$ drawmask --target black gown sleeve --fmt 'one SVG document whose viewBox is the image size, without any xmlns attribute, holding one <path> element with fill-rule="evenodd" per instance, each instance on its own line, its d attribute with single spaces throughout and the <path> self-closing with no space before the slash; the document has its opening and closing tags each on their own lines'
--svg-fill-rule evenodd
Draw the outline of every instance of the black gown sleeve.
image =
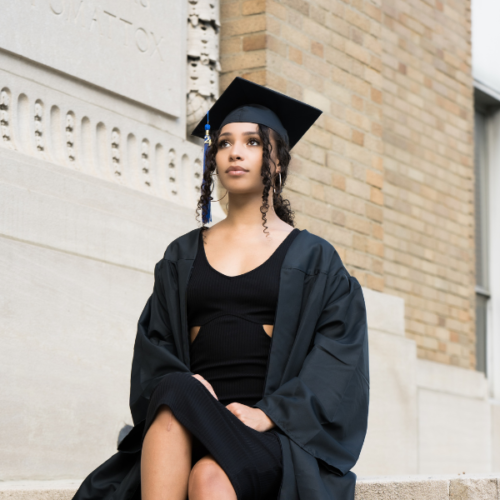
<svg viewBox="0 0 500 500">
<path fill-rule="evenodd" d="M 366 309 L 361 287 L 356 279 L 350 276 L 344 268 L 327 276 L 322 311 L 315 329 L 313 343 L 297 376 L 289 380 L 274 392 L 255 404 L 266 413 L 283 433 L 303 449 L 324 463 L 325 467 L 335 474 L 344 475 L 353 467 L 359 456 L 365 437 L 367 426 L 369 395 L 368 349 Z"/>
<path fill-rule="evenodd" d="M 164 376 L 173 372 L 186 372 L 191 373 L 188 367 L 179 359 L 173 336 L 171 320 L 165 294 L 165 287 L 177 287 L 175 280 L 176 274 L 170 268 L 171 263 L 164 259 L 156 264 L 154 273 L 155 279 L 153 291 L 145 306 L 139 319 L 132 364 L 130 398 L 130 408 L 135 426 L 146 418 L 148 404 L 153 390 Z"/>
</svg>

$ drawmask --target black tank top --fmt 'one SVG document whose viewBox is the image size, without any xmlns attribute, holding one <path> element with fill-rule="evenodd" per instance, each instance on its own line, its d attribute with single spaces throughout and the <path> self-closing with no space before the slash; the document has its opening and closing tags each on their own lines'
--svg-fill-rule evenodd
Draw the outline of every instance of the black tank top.
<svg viewBox="0 0 500 500">
<path fill-rule="evenodd" d="M 188 325 L 190 329 L 194 326 L 201 326 L 196 338 L 190 345 L 191 371 L 201 375 L 211 383 L 221 403 L 226 405 L 232 402 L 237 402 L 251 406 L 262 398 L 270 348 L 271 338 L 265 331 L 262 325 L 274 323 L 279 287 L 280 273 L 283 260 L 289 247 L 300 231 L 295 228 L 279 246 L 268 260 L 256 268 L 246 273 L 232 277 L 224 275 L 210 266 L 206 257 L 201 230 L 198 250 L 187 290 Z"/>
</svg>

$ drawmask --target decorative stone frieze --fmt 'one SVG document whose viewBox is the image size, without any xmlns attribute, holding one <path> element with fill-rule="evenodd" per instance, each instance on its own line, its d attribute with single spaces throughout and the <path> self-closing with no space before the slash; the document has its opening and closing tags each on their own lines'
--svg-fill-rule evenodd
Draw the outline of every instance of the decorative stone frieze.
<svg viewBox="0 0 500 500">
<path fill-rule="evenodd" d="M 4 147 L 12 148 L 11 136 L 10 127 L 10 113 L 9 109 L 10 105 L 10 93 L 8 89 L 2 89 L 0 92 L 0 126 L 1 142 Z"/>
<path fill-rule="evenodd" d="M 218 0 L 189 0 L 187 56 L 188 60 L 187 103 L 187 131 L 190 132 L 208 110 L 218 96 L 218 82 L 220 69 L 219 56 L 219 38 L 220 24 L 218 14 L 219 7 Z"/>
<path fill-rule="evenodd" d="M 200 191 L 202 167 L 202 148 L 198 145 L 191 143 L 157 128 L 124 116 L 118 113 L 66 95 L 56 90 L 0 72 L 0 147 L 11 149 L 61 165 L 165 199 L 190 207 L 196 206 Z"/>
</svg>

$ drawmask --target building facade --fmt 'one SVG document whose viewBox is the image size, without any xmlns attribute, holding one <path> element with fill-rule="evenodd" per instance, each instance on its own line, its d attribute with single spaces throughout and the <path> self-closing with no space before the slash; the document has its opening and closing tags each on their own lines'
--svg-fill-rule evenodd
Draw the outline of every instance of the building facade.
<svg viewBox="0 0 500 500">
<path fill-rule="evenodd" d="M 500 332 L 491 311 L 500 310 L 493 300 L 480 302 L 490 289 L 476 281 L 476 248 L 481 237 L 476 230 L 478 213 L 475 193 L 474 124 L 475 108 L 471 29 L 471 6 L 469 1 L 382 0 L 324 1 L 288 0 L 251 1 L 223 0 L 221 4 L 221 88 L 239 74 L 320 107 L 325 113 L 296 149 L 288 193 L 300 225 L 327 238 L 338 250 L 348 268 L 367 289 L 404 300 L 404 325 L 400 326 L 401 337 L 384 337 L 371 332 L 372 383 L 371 430 L 357 470 L 363 474 L 425 473 L 484 472 L 498 469 L 498 394 L 492 389 L 496 375 L 493 360 L 486 374 L 484 358 L 498 351 Z M 477 1 L 475 8 L 494 25 L 499 16 L 491 2 Z M 484 71 L 492 71 L 495 45 L 489 39 Z M 493 209 L 488 208 L 489 235 L 493 234 Z M 493 265 L 493 241 L 488 240 L 490 246 L 488 266 Z M 476 321 L 484 325 L 482 334 L 476 336 Z M 398 309 L 394 305 L 385 312 L 394 315 Z M 489 309 L 488 321 L 480 312 Z M 498 164 L 490 157 L 490 170 Z M 491 282 L 499 282 L 491 269 Z M 476 31 L 487 36 L 482 25 Z M 488 355 L 485 349 L 488 334 Z"/>
<path fill-rule="evenodd" d="M 153 268 L 171 239 L 197 226 L 194 214 L 201 177 L 201 145 L 189 138 L 189 131 L 234 77 L 239 75 L 319 107 L 324 114 L 295 148 L 286 193 L 295 212 L 297 226 L 324 237 L 334 245 L 348 269 L 364 287 L 370 327 L 371 399 L 369 433 L 356 472 L 360 475 L 432 474 L 500 472 L 500 289 L 500 268 L 493 257 L 499 254 L 500 241 L 494 229 L 500 215 L 499 129 L 500 78 L 495 67 L 495 0 L 473 0 L 453 0 L 257 0 L 115 1 L 36 0 L 10 4 L 0 19 L 0 198 L 1 292 L 0 369 L 7 384 L 0 397 L 0 424 L 2 480 L 80 478 L 114 452 L 119 432 L 130 420 L 127 404 L 130 365 L 136 321 L 151 291 Z M 215 220 L 224 216 L 223 207 L 215 207 Z"/>
</svg>

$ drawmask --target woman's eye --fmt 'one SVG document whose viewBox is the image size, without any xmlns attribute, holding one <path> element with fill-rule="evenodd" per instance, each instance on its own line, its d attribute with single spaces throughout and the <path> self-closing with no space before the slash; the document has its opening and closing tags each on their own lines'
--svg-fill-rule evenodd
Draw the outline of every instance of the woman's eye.
<svg viewBox="0 0 500 500">
<path fill-rule="evenodd" d="M 218 146 L 219 148 L 223 148 L 227 146 L 228 143 L 229 142 L 224 140 L 220 142 Z"/>
<path fill-rule="evenodd" d="M 256 146 L 260 145 L 260 142 L 256 139 L 250 139 L 249 142 L 249 144 Z"/>
</svg>

